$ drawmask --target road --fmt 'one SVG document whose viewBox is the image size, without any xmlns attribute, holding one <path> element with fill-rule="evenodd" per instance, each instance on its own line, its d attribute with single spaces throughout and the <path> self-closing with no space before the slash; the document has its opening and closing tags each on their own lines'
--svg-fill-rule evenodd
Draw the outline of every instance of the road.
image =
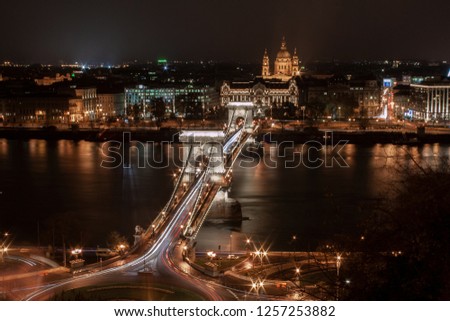
<svg viewBox="0 0 450 321">
<path fill-rule="evenodd" d="M 80 275 L 76 275 L 72 278 L 58 281 L 40 286 L 37 290 L 26 296 L 24 300 L 47 300 L 64 291 L 103 284 L 133 281 L 141 272 L 150 270 L 155 277 L 165 282 L 175 283 L 180 287 L 198 294 L 204 299 L 216 301 L 225 299 L 230 300 L 235 299 L 236 295 L 229 289 L 211 282 L 207 283 L 192 276 L 178 268 L 180 262 L 173 262 L 171 258 L 180 261 L 180 251 L 176 249 L 182 232 L 182 226 L 186 225 L 191 211 L 195 203 L 197 196 L 206 180 L 204 180 L 207 171 L 202 171 L 196 178 L 191 187 L 180 199 L 166 219 L 157 224 L 157 228 L 150 239 L 144 239 L 148 244 L 147 250 L 140 256 L 130 256 L 105 269 Z M 224 147 L 225 152 L 230 152 L 235 145 L 239 143 L 240 130 L 231 136 Z M 178 255 L 173 256 L 174 250 Z"/>
<path fill-rule="evenodd" d="M 202 191 L 203 184 L 208 184 L 208 169 L 204 170 L 197 174 L 191 186 L 185 191 L 178 190 L 178 184 L 171 199 L 166 206 L 167 213 L 161 212 L 152 224 L 152 230 L 147 230 L 142 240 L 143 244 L 133 253 L 126 256 L 122 259 L 104 267 L 74 275 L 67 279 L 67 273 L 61 273 L 56 276 L 22 280 L 18 286 L 11 290 L 12 297 L 27 300 L 48 300 L 65 291 L 108 284 L 132 283 L 151 274 L 152 278 L 163 284 L 174 284 L 178 287 L 197 294 L 203 299 L 216 301 L 237 299 L 237 296 L 229 288 L 191 276 L 186 268 L 179 268 L 183 265 L 180 245 L 183 226 L 187 225 L 198 196 Z M 243 135 L 243 129 L 239 129 L 229 136 L 223 147 L 224 154 L 228 155 L 227 162 L 231 168 L 233 163 L 249 135 Z"/>
</svg>

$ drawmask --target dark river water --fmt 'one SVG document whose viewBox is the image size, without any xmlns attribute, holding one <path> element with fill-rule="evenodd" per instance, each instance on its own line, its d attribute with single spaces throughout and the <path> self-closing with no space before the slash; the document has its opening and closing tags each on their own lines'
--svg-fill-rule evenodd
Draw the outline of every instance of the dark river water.
<svg viewBox="0 0 450 321">
<path fill-rule="evenodd" d="M 169 197 L 173 187 L 173 174 L 177 169 L 171 160 L 178 158 L 169 152 L 169 147 L 156 146 L 148 149 L 163 153 L 165 159 L 170 161 L 167 168 L 153 168 L 143 162 L 149 153 L 133 148 L 125 158 L 130 160 L 127 167 L 119 166 L 113 169 L 101 166 L 102 160 L 106 160 L 101 143 L 81 141 L 10 140 L 0 139 L 0 232 L 8 231 L 14 235 L 14 242 L 18 244 L 60 244 L 63 234 L 69 244 L 92 247 L 105 245 L 107 236 L 114 230 L 128 237 L 131 243 L 135 225 L 146 227 L 162 208 Z M 295 168 L 286 168 L 280 156 L 265 146 L 264 161 L 254 162 L 253 166 L 241 167 L 237 162 L 233 170 L 233 182 L 229 196 L 238 200 L 242 207 L 243 216 L 249 219 L 239 223 L 205 224 L 198 236 L 198 249 L 229 250 L 230 244 L 233 250 L 245 249 L 245 238 L 277 250 L 311 249 L 337 233 L 352 235 L 359 233 L 358 226 L 371 204 L 395 191 L 395 183 L 403 173 L 414 169 L 410 156 L 423 164 L 435 166 L 443 156 L 448 157 L 450 153 L 450 145 L 431 145 L 404 147 L 389 145 L 376 145 L 368 146 L 346 145 L 341 152 L 340 167 L 337 162 L 328 167 L 324 165 L 314 169 L 301 165 Z M 293 235 L 297 236 L 296 245 L 290 242 Z M 296 145 L 296 151 L 302 151 L 302 145 Z"/>
</svg>

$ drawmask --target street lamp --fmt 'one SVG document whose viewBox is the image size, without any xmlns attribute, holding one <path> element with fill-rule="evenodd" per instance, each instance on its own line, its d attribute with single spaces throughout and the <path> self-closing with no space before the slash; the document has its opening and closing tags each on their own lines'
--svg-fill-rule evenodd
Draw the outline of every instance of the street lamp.
<svg viewBox="0 0 450 321">
<path fill-rule="evenodd" d="M 123 255 L 127 246 L 124 244 L 122 243 L 117 246 L 119 251 L 120 255 Z"/>
<path fill-rule="evenodd" d="M 8 248 L 7 239 L 10 234 L 7 232 L 5 232 L 4 235 L 4 239 L 1 244 L 0 247 L 1 262 L 4 262 L 4 256 L 6 252 L 7 254 Z"/>
<path fill-rule="evenodd" d="M 301 108 L 303 116 L 303 124 L 305 120 L 305 112 L 306 106 L 301 106 Z"/>
<path fill-rule="evenodd" d="M 250 238 L 247 238 L 245 243 L 247 254 L 249 250 L 250 249 L 250 245 L 251 241 Z"/>
<path fill-rule="evenodd" d="M 266 257 L 267 257 L 268 252 L 262 248 L 261 249 L 254 252 L 255 256 L 256 256 L 260 259 L 260 263 L 262 267 L 263 265 L 263 258 Z"/>
<path fill-rule="evenodd" d="M 229 238 L 230 242 L 229 255 L 230 260 L 231 259 L 232 249 L 232 235 L 231 233 Z"/>
<path fill-rule="evenodd" d="M 262 280 L 258 278 L 256 281 L 251 280 L 252 285 L 251 287 L 251 291 L 253 290 L 255 291 L 257 296 L 261 295 L 260 294 L 260 289 L 263 288 L 264 288 L 264 280 Z"/>
<path fill-rule="evenodd" d="M 79 256 L 82 252 L 83 251 L 79 248 L 76 248 L 72 250 L 71 253 L 71 254 L 75 256 L 75 259 L 78 259 L 78 254 Z"/>
<path fill-rule="evenodd" d="M 210 259 L 211 260 L 216 257 L 216 253 L 212 251 L 208 251 L 207 254 Z"/>
<path fill-rule="evenodd" d="M 339 279 L 339 275 L 341 263 L 341 259 L 342 259 L 340 255 L 338 254 L 336 258 L 336 262 L 337 276 Z"/>
<path fill-rule="evenodd" d="M 295 269 L 295 273 L 297 278 L 298 285 L 300 288 L 300 279 L 301 271 L 300 267 L 298 267 Z"/>
<path fill-rule="evenodd" d="M 340 287 L 339 274 L 341 263 L 341 259 L 342 259 L 340 254 L 337 254 L 336 261 L 337 281 L 336 279 L 336 300 L 339 301 L 339 289 Z"/>
</svg>

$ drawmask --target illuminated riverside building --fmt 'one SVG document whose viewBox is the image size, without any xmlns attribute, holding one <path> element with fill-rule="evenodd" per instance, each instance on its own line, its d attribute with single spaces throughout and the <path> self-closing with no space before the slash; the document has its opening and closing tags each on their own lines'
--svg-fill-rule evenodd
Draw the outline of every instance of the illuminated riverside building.
<svg viewBox="0 0 450 321">
<path fill-rule="evenodd" d="M 98 115 L 97 111 L 98 105 L 96 88 L 92 87 L 86 88 L 74 88 L 65 88 L 60 90 L 56 93 L 47 92 L 37 93 L 28 93 L 17 95 L 9 95 L 0 99 L 0 108 L 3 121 L 15 123 L 40 123 L 47 124 L 72 123 L 86 121 L 95 121 Z"/>
<path fill-rule="evenodd" d="M 27 124 L 28 123 L 40 123 L 44 124 L 59 123 L 69 123 L 69 110 L 71 106 L 75 106 L 76 104 L 75 100 L 71 97 L 67 95 L 43 94 L 28 94 L 26 95 L 18 95 L 2 98 L 0 100 L 0 117 L 2 121 L 6 122 Z"/>
<path fill-rule="evenodd" d="M 262 71 L 260 76 L 251 81 L 243 82 L 235 82 L 225 81 L 221 87 L 220 96 L 222 106 L 235 102 L 252 102 L 256 107 L 256 113 L 260 115 L 263 114 L 264 110 L 273 106 L 280 106 L 290 104 L 298 107 L 299 101 L 300 91 L 295 78 L 300 75 L 299 60 L 295 49 L 292 57 L 288 50 L 284 36 L 280 48 L 277 54 L 272 71 L 270 68 L 270 60 L 266 49 L 265 50 L 262 63 Z"/>
<path fill-rule="evenodd" d="M 97 93 L 98 98 L 96 107 L 97 117 L 99 119 L 105 120 L 108 118 L 124 114 L 124 92 L 118 93 L 112 92 L 114 93 Z"/>
<path fill-rule="evenodd" d="M 70 94 L 76 98 L 74 99 L 75 105 L 70 106 L 70 114 L 71 122 L 92 121 L 96 121 L 98 114 L 97 110 L 98 106 L 97 89 L 94 87 L 82 88 L 78 88 L 70 88 L 69 91 Z"/>
<path fill-rule="evenodd" d="M 218 103 L 218 94 L 214 88 L 207 86 L 197 86 L 190 84 L 189 85 L 164 87 L 161 86 L 157 87 L 148 87 L 143 85 L 139 85 L 133 88 L 125 88 L 125 109 L 137 105 L 142 106 L 145 111 L 144 113 L 149 114 L 152 103 L 156 99 L 162 99 L 172 112 L 176 114 L 176 105 L 178 101 L 185 101 L 194 104 L 200 104 L 205 108 L 207 108 Z"/>
<path fill-rule="evenodd" d="M 411 118 L 415 118 L 422 119 L 426 121 L 448 121 L 450 118 L 449 102 L 450 104 L 450 82 L 446 82 L 411 84 L 412 89 L 412 96 L 409 111 Z"/>
</svg>

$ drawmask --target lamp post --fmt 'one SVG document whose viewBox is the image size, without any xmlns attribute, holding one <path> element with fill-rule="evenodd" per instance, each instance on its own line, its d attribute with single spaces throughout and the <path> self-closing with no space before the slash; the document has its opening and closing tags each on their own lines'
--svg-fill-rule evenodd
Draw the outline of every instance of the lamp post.
<svg viewBox="0 0 450 321">
<path fill-rule="evenodd" d="M 296 245 L 297 237 L 298 236 L 294 235 L 292 236 L 292 240 L 294 248 L 294 260 L 295 262 L 296 252 Z"/>
<path fill-rule="evenodd" d="M 123 255 L 126 248 L 126 245 L 124 244 L 119 244 L 118 247 L 120 255 Z"/>
<path fill-rule="evenodd" d="M 229 248 L 229 257 L 231 260 L 232 248 L 232 234 L 230 234 L 229 241 L 230 241 Z"/>
<path fill-rule="evenodd" d="M 251 241 L 250 238 L 247 238 L 246 241 L 246 247 L 247 255 L 250 249 L 250 245 Z"/>
<path fill-rule="evenodd" d="M 267 256 L 268 253 L 267 252 L 262 246 L 260 249 L 255 252 L 255 255 L 259 257 L 260 261 L 261 267 L 263 266 L 263 260 L 265 256 Z"/>
<path fill-rule="evenodd" d="M 264 280 L 262 280 L 258 278 L 256 281 L 253 281 L 252 279 L 251 284 L 252 282 L 251 290 L 254 290 L 257 296 L 259 297 L 260 295 L 260 289 L 264 287 Z"/>
<path fill-rule="evenodd" d="M 340 270 L 341 262 L 342 259 L 340 254 L 337 254 L 336 261 L 337 280 L 336 285 L 336 300 L 339 301 L 339 294 L 340 296 L 339 290 L 340 286 L 339 275 Z"/>
<path fill-rule="evenodd" d="M 339 279 L 339 275 L 341 263 L 341 259 L 342 259 L 340 255 L 338 254 L 336 258 L 336 262 L 337 276 Z"/>
<path fill-rule="evenodd" d="M 341 108 L 339 105 L 338 110 L 338 122 L 341 118 Z"/>
<path fill-rule="evenodd" d="M 72 250 L 71 253 L 74 257 L 75 255 L 75 260 L 79 259 L 78 258 L 78 254 L 79 256 L 82 252 L 83 251 L 79 248 L 76 248 Z"/>
<path fill-rule="evenodd" d="M 207 254 L 210 259 L 211 262 L 216 256 L 216 253 L 212 251 L 208 251 Z"/>
<path fill-rule="evenodd" d="M 4 237 L 5 237 L 2 241 L 2 243 L 0 245 L 0 251 L 1 261 L 3 264 L 4 260 L 4 253 L 6 250 L 6 240 L 8 236 L 8 233 L 4 233 Z"/>
<path fill-rule="evenodd" d="M 300 267 L 298 267 L 295 269 L 295 273 L 297 278 L 298 285 L 300 288 L 300 283 L 301 285 L 300 280 L 301 271 Z"/>
<path fill-rule="evenodd" d="M 302 113 L 303 123 L 305 122 L 305 112 L 306 106 L 301 106 Z"/>
</svg>

